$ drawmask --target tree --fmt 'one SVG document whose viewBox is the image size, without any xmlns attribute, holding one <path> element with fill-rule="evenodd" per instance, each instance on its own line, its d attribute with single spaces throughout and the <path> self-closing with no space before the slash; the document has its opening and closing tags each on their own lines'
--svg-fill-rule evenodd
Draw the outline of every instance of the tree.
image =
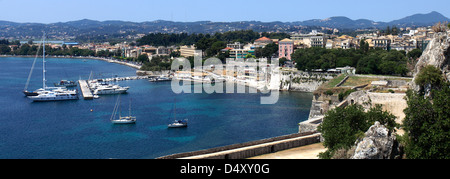
<svg viewBox="0 0 450 179">
<path fill-rule="evenodd" d="M 365 53 L 367 53 L 369 50 L 369 44 L 364 40 L 366 39 L 361 39 L 360 42 L 360 49 Z"/>
<path fill-rule="evenodd" d="M 407 53 L 407 57 L 411 59 L 416 60 L 416 59 L 421 57 L 422 53 L 423 53 L 422 50 L 418 49 L 413 49 L 413 50 Z"/>
<path fill-rule="evenodd" d="M 0 45 L 0 54 L 8 54 L 12 51 L 11 50 L 7 45 L 1 44 Z"/>
<path fill-rule="evenodd" d="M 420 86 L 420 92 L 421 94 L 425 94 L 429 92 L 433 89 L 440 89 L 442 84 L 444 80 L 443 79 L 441 70 L 431 65 L 429 65 L 420 70 L 415 80 L 415 83 Z"/>
<path fill-rule="evenodd" d="M 420 94 L 411 90 L 407 91 L 407 102 L 408 106 L 404 111 L 406 116 L 403 122 L 403 126 L 405 131 L 405 152 L 408 159 L 450 159 L 450 92 L 449 83 L 446 83 L 442 86 L 443 90 L 433 90 L 433 97 L 427 97 L 425 98 Z"/>
<path fill-rule="evenodd" d="M 149 60 L 149 58 L 147 54 L 141 54 L 143 55 L 139 55 L 137 59 L 138 62 L 148 62 Z"/>
<path fill-rule="evenodd" d="M 393 26 L 391 32 L 392 30 L 392 35 L 398 35 L 399 31 L 399 29 L 395 26 Z"/>
<path fill-rule="evenodd" d="M 213 43 L 211 44 L 213 45 L 211 45 L 209 53 L 208 52 L 207 56 L 213 56 L 217 55 L 220 51 L 221 50 L 225 48 L 226 48 L 226 43 L 222 41 L 217 41 Z"/>
<path fill-rule="evenodd" d="M 279 66 L 283 66 L 286 62 L 287 61 L 289 60 L 284 57 L 282 58 L 280 58 L 279 61 Z"/>
<path fill-rule="evenodd" d="M 264 57 L 268 58 L 272 57 L 272 55 L 278 52 L 279 48 L 279 46 L 277 44 L 273 43 L 269 44 L 267 44 L 262 50 L 262 57 Z"/>
</svg>

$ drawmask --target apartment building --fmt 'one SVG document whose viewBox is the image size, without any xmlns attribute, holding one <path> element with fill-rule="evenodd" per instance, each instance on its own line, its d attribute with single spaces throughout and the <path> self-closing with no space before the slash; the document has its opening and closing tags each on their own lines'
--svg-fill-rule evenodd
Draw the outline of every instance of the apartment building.
<svg viewBox="0 0 450 179">
<path fill-rule="evenodd" d="M 283 58 L 283 57 L 289 60 L 291 60 L 291 55 L 294 51 L 294 41 L 286 38 L 286 39 L 279 41 L 279 58 Z"/>
</svg>

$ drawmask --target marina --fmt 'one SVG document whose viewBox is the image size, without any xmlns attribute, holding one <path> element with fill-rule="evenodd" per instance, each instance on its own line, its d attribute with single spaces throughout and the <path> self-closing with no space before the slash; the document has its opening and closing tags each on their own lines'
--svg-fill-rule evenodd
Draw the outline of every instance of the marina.
<svg viewBox="0 0 450 179">
<path fill-rule="evenodd" d="M 132 99 L 132 116 L 137 118 L 137 122 L 132 125 L 115 125 L 110 120 L 118 95 L 102 95 L 99 99 L 87 100 L 56 101 L 43 103 L 34 103 L 22 93 L 33 58 L 22 58 L 2 57 L 0 61 L 0 83 L 5 84 L 0 87 L 0 92 L 7 95 L 0 96 L 0 112 L 3 123 L 0 127 L 2 141 L 0 158 L 59 159 L 104 159 L 109 158 L 132 159 L 154 158 L 172 154 L 199 150 L 240 143 L 290 134 L 298 132 L 298 123 L 303 119 L 307 119 L 311 105 L 312 93 L 301 93 L 281 92 L 279 102 L 275 105 L 260 105 L 261 94 L 174 94 L 171 89 L 171 82 L 151 83 L 144 77 L 135 77 L 136 73 L 135 69 L 115 63 L 109 63 L 101 60 L 67 59 L 47 58 L 47 80 L 53 82 L 60 81 L 62 76 L 66 79 L 88 79 L 89 72 L 93 71 L 99 74 L 96 78 L 116 84 L 131 87 L 126 93 L 121 95 L 123 112 L 127 113 L 128 101 Z M 175 120 L 173 107 L 176 96 L 176 112 L 177 120 L 189 119 L 189 127 L 168 129 L 168 125 Z M 42 88 L 42 78 L 41 73 L 36 73 L 30 81 L 29 89 L 35 89 Z M 36 71 L 42 71 L 39 60 L 36 64 Z M 80 99 L 83 93 L 80 89 Z"/>
</svg>

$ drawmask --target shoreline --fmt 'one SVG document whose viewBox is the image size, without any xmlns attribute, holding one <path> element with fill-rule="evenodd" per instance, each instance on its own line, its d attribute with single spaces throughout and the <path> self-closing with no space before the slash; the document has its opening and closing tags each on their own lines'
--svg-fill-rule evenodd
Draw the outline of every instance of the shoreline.
<svg viewBox="0 0 450 179">
<path fill-rule="evenodd" d="M 115 63 L 128 66 L 133 68 L 139 71 L 142 66 L 143 65 L 140 65 L 128 62 L 122 61 L 112 58 L 99 57 L 89 56 L 62 56 L 46 55 L 47 58 L 60 58 L 79 59 L 87 59 L 100 60 L 105 61 L 111 63 Z M 34 58 L 37 56 L 29 55 L 0 55 L 0 57 L 12 57 L 29 58 Z M 42 57 L 42 55 L 38 55 L 37 57 Z"/>
</svg>

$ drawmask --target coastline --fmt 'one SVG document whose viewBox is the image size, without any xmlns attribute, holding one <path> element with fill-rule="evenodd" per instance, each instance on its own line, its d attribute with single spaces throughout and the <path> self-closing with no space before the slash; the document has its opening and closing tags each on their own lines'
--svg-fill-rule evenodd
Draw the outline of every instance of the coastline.
<svg viewBox="0 0 450 179">
<path fill-rule="evenodd" d="M 111 63 L 115 63 L 128 66 L 136 69 L 137 70 L 141 70 L 139 69 L 143 66 L 141 65 L 129 62 L 122 61 L 112 58 L 99 57 L 89 56 L 60 56 L 50 55 L 46 55 L 47 58 L 62 58 L 81 59 L 87 59 L 100 60 L 105 61 Z M 13 57 L 30 58 L 34 58 L 37 56 L 31 55 L 0 55 L 0 57 Z M 38 57 L 42 57 L 42 55 L 38 55 Z"/>
</svg>

